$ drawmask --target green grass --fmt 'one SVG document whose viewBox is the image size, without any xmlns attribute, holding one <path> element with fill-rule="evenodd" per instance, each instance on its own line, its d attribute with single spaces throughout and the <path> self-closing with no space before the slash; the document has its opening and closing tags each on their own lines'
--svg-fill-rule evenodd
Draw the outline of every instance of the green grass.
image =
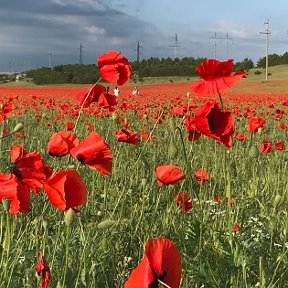
<svg viewBox="0 0 288 288">
<path fill-rule="evenodd" d="M 287 138 L 286 131 L 274 129 L 275 121 L 270 117 L 262 134 L 255 133 L 252 141 L 240 142 L 234 141 L 233 147 L 228 150 L 212 139 L 202 137 L 196 142 L 188 142 L 185 128 L 181 123 L 181 118 L 169 117 L 153 130 L 154 124 L 145 119 L 139 120 L 134 111 L 128 111 L 125 115 L 132 131 L 141 131 L 144 124 L 156 137 L 155 141 L 143 142 L 138 146 L 115 142 L 113 132 L 123 126 L 110 117 L 101 119 L 84 114 L 76 133 L 81 140 L 89 134 L 85 127 L 87 122 L 94 124 L 96 130 L 109 144 L 113 153 L 113 168 L 111 176 L 105 176 L 82 165 L 74 159 L 60 158 L 53 160 L 46 152 L 47 143 L 53 131 L 64 129 L 61 121 L 55 121 L 55 111 L 44 109 L 39 102 L 39 109 L 45 113 L 41 122 L 35 120 L 35 111 L 29 111 L 17 118 L 9 118 L 5 126 L 12 129 L 19 120 L 24 123 L 26 139 L 6 138 L 2 143 L 0 171 L 9 173 L 9 150 L 15 143 L 22 143 L 27 151 L 40 151 L 44 156 L 46 165 L 52 165 L 56 169 L 76 169 L 86 182 L 88 194 L 88 203 L 80 208 L 81 212 L 74 215 L 74 222 L 67 228 L 64 223 L 64 213 L 51 206 L 43 192 L 41 196 L 31 195 L 32 213 L 20 213 L 16 216 L 8 215 L 0 206 L 0 287 L 37 287 L 35 268 L 40 251 L 44 252 L 51 269 L 51 287 L 122 287 L 133 268 L 137 266 L 143 255 L 143 246 L 147 239 L 163 236 L 175 242 L 181 254 L 183 271 L 181 287 L 287 287 L 288 280 L 287 235 L 288 216 L 287 212 L 288 198 L 287 166 L 288 162 L 287 152 L 274 151 L 266 155 L 257 153 L 259 144 L 265 139 L 276 141 Z M 175 186 L 158 187 L 153 168 L 161 164 L 176 164 L 187 174 L 185 181 Z M 193 208 L 189 214 L 180 213 L 175 202 L 174 192 L 186 191 L 193 199 Z M 198 186 L 192 174 L 201 167 L 210 173 L 210 182 Z M 234 197 L 234 204 L 218 203 L 213 201 L 215 195 L 222 195 L 226 198 Z M 237 130 L 245 132 L 246 120 L 242 117 L 237 124 Z M 240 227 L 240 233 L 236 234 L 233 226 L 236 222 Z M 53 129 L 47 129 L 47 121 L 54 121 Z M 178 126 L 184 139 L 184 147 L 179 132 Z M 268 107 L 258 107 L 258 112 Z M 257 151 L 251 152 L 252 147 Z"/>
</svg>

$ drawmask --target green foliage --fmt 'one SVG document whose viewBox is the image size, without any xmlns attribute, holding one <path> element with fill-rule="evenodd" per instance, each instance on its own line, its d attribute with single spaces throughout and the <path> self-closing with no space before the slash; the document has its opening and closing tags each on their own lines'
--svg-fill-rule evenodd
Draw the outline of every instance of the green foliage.
<svg viewBox="0 0 288 288">
<path fill-rule="evenodd" d="M 87 65 L 73 64 L 63 65 L 55 66 L 51 69 L 46 67 L 29 71 L 27 73 L 27 78 L 32 78 L 35 84 L 39 85 L 48 84 L 61 84 L 65 83 L 84 84 L 95 83 L 99 77 L 99 71 L 98 67 L 94 64 Z"/>
</svg>

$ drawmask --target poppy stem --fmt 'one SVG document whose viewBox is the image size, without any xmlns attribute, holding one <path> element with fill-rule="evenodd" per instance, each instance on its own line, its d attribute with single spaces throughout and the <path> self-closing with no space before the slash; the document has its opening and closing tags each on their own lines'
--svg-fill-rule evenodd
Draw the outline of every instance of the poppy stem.
<svg viewBox="0 0 288 288">
<path fill-rule="evenodd" d="M 70 227 L 68 226 L 66 226 L 66 242 L 65 257 L 65 261 L 64 272 L 62 286 L 63 288 L 67 285 L 65 285 L 67 273 L 68 262 L 69 252 L 69 243 Z"/>
<path fill-rule="evenodd" d="M 160 284 L 164 287 L 168 288 L 172 288 L 167 284 L 158 279 L 159 284 Z"/>
<path fill-rule="evenodd" d="M 224 105 L 221 94 L 218 92 L 218 96 L 220 101 L 222 111 L 223 109 L 224 111 Z"/>
<path fill-rule="evenodd" d="M 186 151 L 185 145 L 181 129 L 179 128 L 181 127 L 176 127 L 175 130 L 179 131 L 181 143 L 182 143 L 183 151 L 184 156 L 186 164 L 186 170 L 187 170 L 186 172 L 190 170 L 190 167 L 187 154 Z"/>
</svg>

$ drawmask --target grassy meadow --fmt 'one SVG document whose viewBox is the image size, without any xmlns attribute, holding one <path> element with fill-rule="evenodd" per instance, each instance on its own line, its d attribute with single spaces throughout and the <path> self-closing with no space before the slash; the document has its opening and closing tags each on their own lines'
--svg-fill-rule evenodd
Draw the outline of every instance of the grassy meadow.
<svg viewBox="0 0 288 288">
<path fill-rule="evenodd" d="M 9 174 L 12 166 L 9 153 L 12 146 L 20 143 L 28 152 L 37 151 L 41 153 L 47 166 L 53 166 L 54 171 L 74 169 L 81 175 L 87 187 L 88 199 L 87 204 L 77 207 L 81 212 L 73 214 L 72 223 L 66 224 L 64 212 L 51 205 L 43 191 L 38 195 L 31 192 L 31 212 L 12 215 L 5 211 L 4 205 L 0 205 L 0 287 L 22 288 L 39 287 L 41 279 L 34 270 L 41 251 L 49 264 L 51 273 L 50 287 L 93 287 L 106 288 L 123 287 L 131 272 L 142 259 L 145 242 L 149 239 L 163 237 L 170 239 L 177 245 L 182 261 L 181 288 L 204 287 L 288 287 L 288 153 L 288 109 L 285 102 L 288 98 L 288 81 L 281 78 L 266 82 L 249 76 L 222 95 L 225 107 L 232 112 L 236 132 L 245 134 L 248 138 L 241 141 L 233 137 L 233 145 L 229 150 L 213 139 L 201 136 L 198 141 L 188 141 L 188 135 L 182 121 L 186 115 L 193 114 L 204 101 L 218 100 L 212 97 L 201 97 L 193 94 L 187 95 L 189 81 L 177 87 L 177 83 L 145 84 L 140 86 L 140 96 L 136 99 L 129 94 L 134 83 L 123 86 L 114 112 L 100 109 L 93 105 L 80 114 L 79 124 L 73 131 L 81 141 L 94 129 L 110 146 L 113 157 L 112 175 L 104 175 L 83 165 L 71 156 L 53 157 L 47 153 L 47 143 L 54 132 L 66 129 L 66 119 L 75 124 L 78 115 L 72 114 L 80 109 L 74 97 L 83 87 L 70 88 L 58 87 L 47 90 L 43 88 L 0 87 L 1 101 L 13 106 L 13 114 L 0 125 L 11 132 L 19 121 L 24 124 L 24 130 L 2 139 L 0 150 L 0 172 Z M 158 186 L 154 167 L 164 164 L 175 164 L 185 173 L 186 178 L 175 185 Z M 139 146 L 117 141 L 113 133 L 122 127 L 139 134 L 141 140 Z M 192 199 L 192 208 L 187 214 L 177 206 L 177 195 L 184 190 Z M 255 132 L 247 132 L 248 119 L 257 115 L 266 119 L 265 128 Z M 209 173 L 209 180 L 199 185 L 193 174 L 200 168 Z M 260 153 L 259 147 L 263 140 L 271 141 L 274 149 L 269 153 Z M 287 146 L 283 151 L 275 150 L 274 144 L 281 141 Z"/>
</svg>

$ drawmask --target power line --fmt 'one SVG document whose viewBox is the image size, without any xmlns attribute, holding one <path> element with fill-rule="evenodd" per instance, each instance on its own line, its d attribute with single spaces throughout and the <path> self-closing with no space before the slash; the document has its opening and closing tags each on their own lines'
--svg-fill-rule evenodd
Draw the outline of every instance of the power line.
<svg viewBox="0 0 288 288">
<path fill-rule="evenodd" d="M 271 34 L 271 32 L 269 30 L 269 19 L 267 19 L 264 23 L 265 27 L 265 31 L 264 32 L 260 32 L 260 34 L 265 34 L 266 36 L 266 66 L 265 77 L 265 81 L 268 81 L 268 52 L 269 38 L 269 34 Z"/>
</svg>

